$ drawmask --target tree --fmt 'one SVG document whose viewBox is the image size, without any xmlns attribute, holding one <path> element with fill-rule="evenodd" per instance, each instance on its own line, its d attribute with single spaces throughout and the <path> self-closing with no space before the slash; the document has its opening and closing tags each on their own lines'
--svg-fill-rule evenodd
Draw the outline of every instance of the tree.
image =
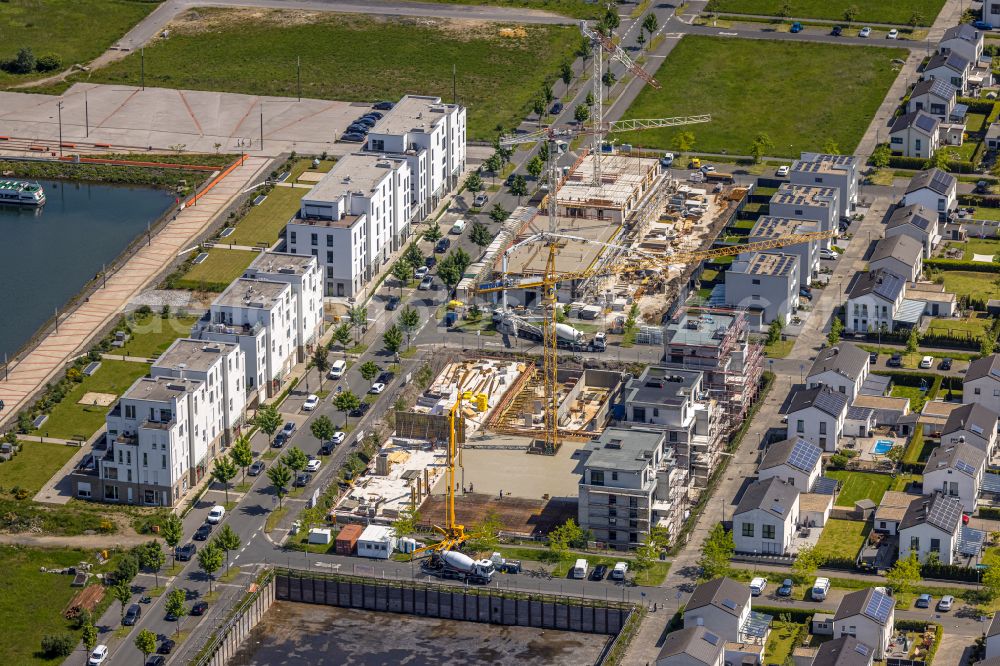
<svg viewBox="0 0 1000 666">
<path fill-rule="evenodd" d="M 932 156 L 924 163 L 924 169 L 936 168 L 940 170 L 947 170 L 949 166 L 949 162 L 954 158 L 952 151 L 945 149 L 939 149 L 932 154 Z"/>
<path fill-rule="evenodd" d="M 816 571 L 823 563 L 823 558 L 811 545 L 801 549 L 796 558 L 792 563 L 792 571 L 796 580 L 800 582 L 805 582 L 812 578 Z"/>
<path fill-rule="evenodd" d="M 919 343 L 919 333 L 916 326 L 913 326 L 910 331 L 906 344 L 906 352 L 909 354 L 913 354 L 917 352 Z"/>
<path fill-rule="evenodd" d="M 769 325 L 768 334 L 766 342 L 769 345 L 773 345 L 780 341 L 783 324 L 780 319 L 776 319 Z"/>
<path fill-rule="evenodd" d="M 994 353 L 995 347 L 995 343 L 990 332 L 988 332 L 980 338 L 980 347 L 979 351 L 980 357 L 985 357 Z"/>
<path fill-rule="evenodd" d="M 573 519 L 568 519 L 566 522 L 550 531 L 549 536 L 549 546 L 551 553 L 561 559 L 572 544 L 577 543 L 584 538 L 584 532 Z"/>
<path fill-rule="evenodd" d="M 266 472 L 278 498 L 279 502 L 279 508 L 281 508 L 283 497 L 287 494 L 292 478 L 292 471 L 287 467 L 279 463 L 268 468 Z"/>
<path fill-rule="evenodd" d="M 857 18 L 860 11 L 857 5 L 853 4 L 845 9 L 843 13 L 844 20 L 849 24 L 853 23 Z"/>
<path fill-rule="evenodd" d="M 197 556 L 200 568 L 204 571 L 209 580 L 211 594 L 214 575 L 222 566 L 224 557 L 223 551 L 214 539 L 205 547 L 198 551 Z"/>
<path fill-rule="evenodd" d="M 528 194 L 527 182 L 524 176 L 518 173 L 515 177 L 509 189 L 511 194 L 518 197 L 518 205 L 520 205 L 522 197 Z"/>
<path fill-rule="evenodd" d="M 658 21 L 656 15 L 652 13 L 648 13 L 645 17 L 642 24 L 642 29 L 649 33 L 651 38 L 653 33 L 657 30 L 658 26 Z"/>
<path fill-rule="evenodd" d="M 368 311 L 366 307 L 359 305 L 353 307 L 348 310 L 348 316 L 351 327 L 356 331 L 363 329 L 367 325 Z M 355 344 L 358 344 L 357 334 L 355 332 Z"/>
<path fill-rule="evenodd" d="M 785 0 L 779 8 L 777 14 L 781 18 L 787 18 L 791 16 L 792 10 L 791 4 Z"/>
<path fill-rule="evenodd" d="M 159 587 L 158 578 L 159 571 L 165 562 L 165 555 L 161 545 L 157 540 L 153 540 L 139 547 L 138 553 L 140 566 L 153 572 L 156 586 Z"/>
<path fill-rule="evenodd" d="M 547 81 L 543 83 L 542 92 L 542 97 L 545 101 L 545 105 L 548 106 L 552 104 L 555 98 L 553 89 L 551 84 Z"/>
<path fill-rule="evenodd" d="M 911 551 L 909 557 L 905 559 L 898 559 L 891 569 L 886 574 L 886 579 L 891 589 L 897 594 L 909 594 L 921 580 L 920 568 L 921 564 L 915 551 Z"/>
<path fill-rule="evenodd" d="M 825 142 L 823 146 L 823 151 L 825 154 L 836 155 L 840 155 L 840 150 L 838 145 L 832 138 L 828 138 Z"/>
<path fill-rule="evenodd" d="M 142 629 L 136 636 L 134 640 L 134 644 L 137 649 L 142 652 L 145 660 L 156 651 L 157 641 L 157 635 L 148 629 Z"/>
<path fill-rule="evenodd" d="M 253 452 L 251 446 L 249 437 L 241 434 L 235 441 L 229 451 L 229 456 L 233 463 L 242 470 L 243 480 L 245 481 L 247 468 L 253 463 Z"/>
<path fill-rule="evenodd" d="M 420 250 L 416 243 L 412 243 L 407 247 L 401 259 L 404 261 L 414 270 L 424 265 L 425 259 L 423 254 Z"/>
<path fill-rule="evenodd" d="M 274 405 L 264 405 L 258 409 L 254 417 L 254 424 L 271 439 L 282 423 L 282 416 Z"/>
<path fill-rule="evenodd" d="M 309 361 L 309 366 L 318 370 L 320 381 L 320 389 L 322 389 L 323 384 L 326 374 L 330 367 L 330 362 L 328 356 L 328 349 L 323 345 L 318 345 Z"/>
<path fill-rule="evenodd" d="M 767 154 L 768 151 L 774 148 L 774 145 L 769 136 L 765 133 L 759 133 L 754 139 L 751 145 L 750 153 L 754 160 L 754 162 L 759 164 L 762 160 L 763 156 Z"/>
<path fill-rule="evenodd" d="M 620 18 L 616 10 L 613 6 L 609 5 L 602 21 L 603 24 L 607 29 L 610 36 L 620 25 Z"/>
<path fill-rule="evenodd" d="M 586 103 L 588 107 L 593 107 L 595 103 L 595 100 L 592 89 L 587 94 L 585 99 L 585 103 Z"/>
<path fill-rule="evenodd" d="M 438 264 L 438 276 L 444 283 L 450 289 L 456 285 L 462 278 L 463 271 L 450 254 Z"/>
<path fill-rule="evenodd" d="M 489 214 L 490 219 L 494 222 L 499 224 L 505 221 L 510 216 L 510 211 L 507 211 L 504 207 L 499 204 L 494 204 L 494 205 Z"/>
<path fill-rule="evenodd" d="M 472 192 L 477 192 L 483 189 L 483 182 L 481 176 L 477 173 L 473 172 L 466 178 L 465 187 Z"/>
<path fill-rule="evenodd" d="M 393 264 L 391 271 L 392 276 L 397 280 L 400 293 L 402 296 L 402 290 L 409 280 L 413 275 L 413 267 L 402 258 Z"/>
<path fill-rule="evenodd" d="M 241 547 L 242 543 L 238 534 L 227 523 L 223 526 L 215 540 L 219 548 L 224 552 L 226 561 L 226 571 L 229 572 L 229 552 L 237 550 Z"/>
<path fill-rule="evenodd" d="M 346 357 L 348 345 L 351 340 L 351 330 L 349 324 L 343 323 L 335 328 L 332 335 L 332 340 L 340 344 Z"/>
<path fill-rule="evenodd" d="M 179 631 L 179 623 L 181 618 L 187 614 L 186 601 L 186 592 L 182 589 L 175 589 L 168 593 L 165 605 L 166 614 L 175 618 L 175 632 Z"/>
<path fill-rule="evenodd" d="M 920 11 L 914 10 L 911 14 L 908 20 L 907 24 L 913 28 L 915 28 L 920 25 L 924 24 L 926 20 L 924 16 Z"/>
<path fill-rule="evenodd" d="M 403 344 L 403 334 L 399 327 L 395 324 L 393 324 L 383 333 L 383 342 L 386 350 L 394 354 L 398 353 Z"/>
<path fill-rule="evenodd" d="M 538 122 L 540 126 L 544 116 L 546 108 L 544 100 L 540 98 L 535 98 L 532 103 L 532 110 L 538 117 Z"/>
<path fill-rule="evenodd" d="M 174 513 L 170 513 L 161 529 L 161 533 L 166 543 L 171 549 L 172 566 L 174 562 L 173 558 L 174 554 L 174 550 L 178 545 L 183 535 L 183 526 L 178 516 Z"/>
<path fill-rule="evenodd" d="M 139 571 L 139 562 L 135 552 L 131 550 L 120 558 L 114 573 L 115 580 L 121 582 L 128 584 L 135 578 Z"/>
<path fill-rule="evenodd" d="M 51 658 L 60 657 L 64 658 L 68 656 L 73 652 L 76 641 L 72 636 L 66 633 L 59 634 L 46 634 L 41 641 L 41 650 L 44 655 Z"/>
<path fill-rule="evenodd" d="M 474 244 L 482 248 L 488 246 L 493 240 L 493 236 L 485 225 L 476 221 L 472 227 L 470 233 L 470 238 Z"/>
<path fill-rule="evenodd" d="M 535 155 L 529 161 L 526 166 L 526 170 L 536 181 L 544 170 L 545 166 L 543 161 L 539 155 Z"/>
<path fill-rule="evenodd" d="M 695 143 L 695 136 L 693 132 L 687 131 L 683 131 L 675 134 L 673 141 L 673 145 L 675 149 L 681 152 L 687 152 L 693 150 Z"/>
<path fill-rule="evenodd" d="M 844 325 L 838 314 L 835 314 L 831 323 L 830 331 L 828 332 L 827 339 L 830 346 L 836 345 L 840 340 L 844 327 Z"/>
<path fill-rule="evenodd" d="M 410 306 L 407 306 L 401 311 L 399 319 L 400 325 L 406 335 L 406 339 L 407 347 L 409 347 L 412 332 L 416 330 L 420 323 L 419 312 Z"/>
<path fill-rule="evenodd" d="M 1000 567 L 996 566 L 989 566 L 983 575 L 982 580 L 982 593 L 990 602 L 1000 597 Z"/>
<path fill-rule="evenodd" d="M 313 436 L 317 438 L 321 443 L 332 439 L 336 430 L 330 418 L 324 414 L 314 419 L 310 426 L 310 430 Z"/>
<path fill-rule="evenodd" d="M 721 523 L 717 523 L 712 529 L 703 546 L 701 557 L 698 562 L 704 578 L 713 579 L 725 575 L 729 569 L 729 562 L 735 550 L 735 544 L 731 533 L 727 531 Z"/>
<path fill-rule="evenodd" d="M 297 473 L 303 470 L 308 463 L 309 459 L 307 455 L 302 450 L 296 446 L 291 446 L 284 454 L 281 459 L 282 463 L 293 471 Z"/>
<path fill-rule="evenodd" d="M 610 88 L 614 86 L 617 81 L 616 75 L 610 70 L 604 72 L 602 76 L 602 83 L 606 88 Z"/>
<path fill-rule="evenodd" d="M 437 220 L 434 220 L 423 234 L 424 239 L 432 243 L 436 242 L 444 235 Z M 421 253 L 421 264 L 423 257 Z"/>
<path fill-rule="evenodd" d="M 360 400 L 357 395 L 350 391 L 342 391 L 335 396 L 333 403 L 337 410 L 345 413 L 345 429 L 347 422 L 347 417 L 348 413 L 356 409 L 360 406 Z"/>
<path fill-rule="evenodd" d="M 91 618 L 82 626 L 82 641 L 87 651 L 90 652 L 96 647 L 98 639 L 98 631 Z"/>
<path fill-rule="evenodd" d="M 586 62 L 592 55 L 592 51 L 593 49 L 590 37 L 581 36 L 580 43 L 575 53 L 575 55 L 579 57 L 583 60 L 584 68 L 586 68 Z"/>
<path fill-rule="evenodd" d="M 874 150 L 871 157 L 871 163 L 876 169 L 880 169 L 888 167 L 891 159 L 891 148 L 886 144 L 879 144 Z"/>
<path fill-rule="evenodd" d="M 10 63 L 9 68 L 14 74 L 25 74 L 33 72 L 36 68 L 37 64 L 37 60 L 30 47 L 22 47 L 17 53 L 13 61 Z"/>
<path fill-rule="evenodd" d="M 132 591 L 129 582 L 125 581 L 117 581 L 116 584 L 111 587 L 111 594 L 120 604 L 120 618 L 123 619 L 127 605 L 129 604 L 132 598 Z"/>
<path fill-rule="evenodd" d="M 641 31 L 636 38 L 636 42 L 639 49 L 641 50 L 646 41 L 646 37 L 645 32 Z"/>
<path fill-rule="evenodd" d="M 227 505 L 229 502 L 228 494 L 229 482 L 235 477 L 238 472 L 237 466 L 227 457 L 219 457 L 215 462 L 211 474 L 213 479 L 224 486 L 226 501 Z"/>
<path fill-rule="evenodd" d="M 379 374 L 380 370 L 377 364 L 370 360 L 360 366 L 359 370 L 363 378 L 368 382 L 372 382 L 377 375 Z"/>
<path fill-rule="evenodd" d="M 471 528 L 469 532 L 468 544 L 470 549 L 476 551 L 492 551 L 496 549 L 499 544 L 499 533 L 503 528 L 503 523 L 499 516 L 496 512 L 490 511 L 481 522 Z"/>
<path fill-rule="evenodd" d="M 495 153 L 483 162 L 483 167 L 490 172 L 494 184 L 496 176 L 503 167 L 502 161 L 499 154 Z"/>
<path fill-rule="evenodd" d="M 574 117 L 578 124 L 583 124 L 588 120 L 590 116 L 590 112 L 588 107 L 584 104 L 579 104 L 575 109 L 574 113 Z"/>
<path fill-rule="evenodd" d="M 573 71 L 570 63 L 564 62 L 560 68 L 560 77 L 564 83 L 567 86 L 571 83 Z"/>
<path fill-rule="evenodd" d="M 420 513 L 416 507 L 403 509 L 398 515 L 398 518 L 392 523 L 392 527 L 396 536 L 401 537 L 414 533 L 420 520 Z"/>
</svg>

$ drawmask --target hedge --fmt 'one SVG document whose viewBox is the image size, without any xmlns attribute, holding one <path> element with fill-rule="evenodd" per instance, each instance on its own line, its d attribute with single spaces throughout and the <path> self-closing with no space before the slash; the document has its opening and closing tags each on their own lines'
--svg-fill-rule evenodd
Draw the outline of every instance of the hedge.
<svg viewBox="0 0 1000 666">
<path fill-rule="evenodd" d="M 919 462 L 919 457 L 923 448 L 924 436 L 922 427 L 917 427 L 908 444 L 901 463 L 904 471 L 914 473 L 922 473 L 925 464 Z"/>
<path fill-rule="evenodd" d="M 957 196 L 957 202 L 962 205 L 996 208 L 1000 208 L 1000 197 L 987 195 L 975 194 L 965 194 L 959 193 Z"/>
<path fill-rule="evenodd" d="M 810 623 L 814 614 L 819 613 L 835 613 L 835 611 L 791 608 L 787 607 L 780 607 L 758 606 L 754 603 L 753 610 L 759 612 L 778 618 L 783 615 L 788 615 L 793 623 Z"/>
<path fill-rule="evenodd" d="M 980 573 L 978 569 L 957 565 L 935 564 L 923 564 L 921 567 L 921 578 L 928 579 L 951 580 L 969 582 L 975 582 L 979 581 Z"/>
<path fill-rule="evenodd" d="M 924 170 L 929 162 L 926 158 L 907 157 L 899 155 L 894 155 L 889 158 L 889 168 L 917 170 Z M 948 160 L 947 165 L 948 171 L 962 173 L 973 173 L 975 170 L 975 166 L 971 161 L 961 160 Z"/>
<path fill-rule="evenodd" d="M 929 259 L 924 262 L 925 267 L 943 270 L 962 271 L 971 271 L 989 273 L 1000 273 L 1000 263 L 990 262 L 992 263 L 966 261 L 962 260 L 940 259 Z"/>
<path fill-rule="evenodd" d="M 957 103 L 966 105 L 971 112 L 980 114 L 989 115 L 994 109 L 996 102 L 993 100 L 987 100 L 979 98 L 959 97 L 957 99 Z"/>
<path fill-rule="evenodd" d="M 929 626 L 935 627 L 935 639 L 924 660 L 925 666 L 930 666 L 942 641 L 943 635 L 943 628 L 941 624 L 935 622 L 916 620 L 903 620 L 897 619 L 894 624 L 896 629 L 921 633 Z"/>
<path fill-rule="evenodd" d="M 983 519 L 987 519 L 1000 520 L 1000 508 L 994 507 L 979 507 L 979 517 Z"/>
</svg>

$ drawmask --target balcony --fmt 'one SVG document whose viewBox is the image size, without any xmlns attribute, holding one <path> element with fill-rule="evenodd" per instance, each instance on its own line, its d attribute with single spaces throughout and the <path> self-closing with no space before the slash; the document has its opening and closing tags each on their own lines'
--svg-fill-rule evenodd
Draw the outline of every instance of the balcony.
<svg viewBox="0 0 1000 666">
<path fill-rule="evenodd" d="M 142 423 L 141 428 L 144 429 L 161 430 L 163 431 L 172 429 L 177 424 L 176 419 L 172 419 L 168 421 L 158 421 L 148 420 Z"/>
</svg>

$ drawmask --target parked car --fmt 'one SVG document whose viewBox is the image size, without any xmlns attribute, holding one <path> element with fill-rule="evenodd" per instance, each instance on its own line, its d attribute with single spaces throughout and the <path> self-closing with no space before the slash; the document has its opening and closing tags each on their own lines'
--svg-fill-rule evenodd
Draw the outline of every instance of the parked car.
<svg viewBox="0 0 1000 666">
<path fill-rule="evenodd" d="M 366 136 L 363 134 L 355 132 L 346 132 L 340 136 L 340 141 L 344 142 L 361 143 L 366 140 Z"/>
<path fill-rule="evenodd" d="M 322 463 L 319 459 L 315 459 L 315 458 L 308 461 L 305 470 L 312 473 L 317 472 L 321 467 Z"/>
<path fill-rule="evenodd" d="M 564 108 L 563 102 L 557 101 L 552 105 L 550 112 L 551 114 L 556 115 L 560 114 Z"/>
<path fill-rule="evenodd" d="M 210 536 L 212 532 L 213 528 L 212 524 L 206 523 L 198 528 L 195 532 L 192 538 L 197 541 L 207 541 Z"/>
<path fill-rule="evenodd" d="M 373 105 L 373 109 L 381 111 L 386 111 L 390 110 L 394 107 L 394 103 L 389 101 L 379 101 Z"/>
<path fill-rule="evenodd" d="M 796 34 L 804 30 L 803 25 L 799 22 L 794 22 L 790 29 L 790 33 Z"/>
<path fill-rule="evenodd" d="M 292 421 L 288 421 L 283 425 L 282 432 L 286 437 L 290 437 L 296 429 L 296 424 Z"/>
<path fill-rule="evenodd" d="M 101 666 L 107 659 L 109 652 L 108 646 L 103 644 L 95 646 L 88 659 L 88 666 Z"/>
<path fill-rule="evenodd" d="M 487 194 L 483 193 L 476 194 L 474 201 L 474 207 L 481 208 L 487 204 L 488 198 Z"/>
<path fill-rule="evenodd" d="M 123 626 L 134 626 L 140 618 L 142 612 L 140 604 L 131 604 L 122 618 L 121 622 Z"/>
<path fill-rule="evenodd" d="M 933 362 L 934 360 L 932 356 L 923 356 L 919 364 L 919 369 L 931 369 L 933 366 Z"/>
<path fill-rule="evenodd" d="M 837 25 L 833 27 L 830 34 L 833 36 L 838 37 L 842 35 L 843 30 L 842 26 Z"/>
<path fill-rule="evenodd" d="M 331 455 L 335 447 L 335 443 L 331 441 L 327 441 L 322 444 L 318 451 L 318 455 Z"/>
<path fill-rule="evenodd" d="M 346 433 L 342 431 L 336 431 L 333 436 L 334 437 L 330 440 L 334 445 L 338 445 L 344 442 L 346 437 Z"/>
<path fill-rule="evenodd" d="M 190 615 L 195 616 L 200 616 L 204 615 L 208 608 L 208 603 L 205 601 L 200 601 L 195 603 L 192 607 Z"/>
<path fill-rule="evenodd" d="M 594 581 L 598 581 L 603 580 L 607 573 L 608 568 L 607 565 L 601 564 L 594 567 L 593 571 L 591 572 L 590 579 Z"/>
<path fill-rule="evenodd" d="M 451 240 L 447 238 L 440 238 L 436 244 L 434 250 L 435 253 L 443 253 L 447 252 L 451 244 Z"/>
<path fill-rule="evenodd" d="M 287 441 L 287 437 L 283 432 L 279 432 L 275 437 L 271 445 L 274 448 L 282 448 Z"/>
<path fill-rule="evenodd" d="M 973 22 L 973 26 L 978 29 L 988 31 L 994 29 L 991 23 L 982 20 L 978 20 Z"/>
<path fill-rule="evenodd" d="M 886 39 L 896 40 L 897 39 L 899 34 L 898 29 L 892 28 L 886 35 Z"/>
<path fill-rule="evenodd" d="M 859 37 L 863 38 L 867 38 L 870 36 L 872 29 L 869 27 L 863 27 L 859 32 Z"/>
<path fill-rule="evenodd" d="M 333 362 L 328 373 L 328 377 L 331 379 L 339 379 L 346 372 L 347 366 L 346 361 L 339 359 Z"/>
<path fill-rule="evenodd" d="M 386 306 L 386 311 L 393 311 L 397 309 L 400 302 L 399 296 L 390 296 L 387 301 Z"/>
<path fill-rule="evenodd" d="M 248 476 L 257 476 L 261 474 L 266 468 L 266 464 L 262 461 L 259 460 L 252 463 L 248 470 Z"/>
<path fill-rule="evenodd" d="M 145 666 L 165 666 L 166 662 L 165 657 L 157 654 L 149 657 L 145 663 Z"/>
<path fill-rule="evenodd" d="M 815 601 L 821 601 L 825 600 L 830 588 L 830 580 L 825 577 L 818 577 L 815 581 L 810 593 L 811 599 Z"/>
<path fill-rule="evenodd" d="M 317 407 L 319 403 L 319 399 L 318 395 L 314 394 L 310 394 L 307 398 L 303 404 L 302 411 L 313 411 Z"/>
<path fill-rule="evenodd" d="M 381 119 L 384 117 L 384 113 L 382 113 L 378 111 L 372 111 L 367 114 L 364 115 L 368 116 L 373 117 L 377 119 Z"/>
<path fill-rule="evenodd" d="M 703 174 L 707 174 L 716 171 L 716 168 L 712 165 L 705 165 L 701 166 L 700 170 Z"/>
<path fill-rule="evenodd" d="M 793 583 L 792 579 L 784 579 L 782 584 L 777 591 L 777 596 L 787 597 L 791 596 L 793 589 Z"/>
<path fill-rule="evenodd" d="M 357 408 L 349 412 L 349 416 L 354 417 L 363 417 L 367 412 L 370 408 L 370 404 L 365 402 L 361 402 Z"/>
<path fill-rule="evenodd" d="M 902 356 L 898 353 L 894 353 L 887 362 L 887 367 L 902 367 Z"/>
<path fill-rule="evenodd" d="M 832 260 L 837 259 L 838 255 L 835 251 L 827 248 L 820 248 L 819 253 L 821 259 Z"/>
<path fill-rule="evenodd" d="M 870 352 L 869 356 L 869 360 L 870 364 L 874 364 L 877 363 L 878 357 L 879 356 L 878 352 Z"/>
<path fill-rule="evenodd" d="M 675 156 L 672 152 L 666 152 L 660 160 L 661 166 L 667 168 L 671 166 L 674 162 Z"/>
<path fill-rule="evenodd" d="M 781 177 L 787 177 L 789 173 L 790 169 L 788 165 L 780 165 L 776 171 L 776 176 Z"/>
<path fill-rule="evenodd" d="M 929 608 L 931 604 L 932 600 L 932 595 L 924 593 L 919 595 L 919 596 L 915 603 L 915 608 Z"/>
<path fill-rule="evenodd" d="M 421 266 L 416 268 L 414 272 L 414 277 L 417 279 L 422 279 L 428 274 L 429 270 L 426 266 Z"/>
<path fill-rule="evenodd" d="M 425 275 L 418 286 L 418 290 L 430 290 L 433 285 L 433 275 Z"/>
<path fill-rule="evenodd" d="M 178 561 L 189 561 L 194 557 L 197 551 L 197 546 L 193 543 L 189 543 L 183 546 L 180 546 L 175 549 L 175 559 Z"/>
<path fill-rule="evenodd" d="M 176 644 L 174 640 L 166 638 L 161 643 L 157 651 L 160 654 L 167 655 L 171 653 Z"/>
<path fill-rule="evenodd" d="M 751 596 L 759 596 L 763 593 L 766 588 L 767 582 L 765 578 L 761 577 L 756 577 L 751 580 L 750 585 Z"/>
<path fill-rule="evenodd" d="M 210 510 L 206 519 L 209 524 L 219 524 L 223 519 L 226 512 L 225 507 L 220 505 L 215 505 Z"/>
<path fill-rule="evenodd" d="M 951 370 L 953 362 L 951 358 L 945 358 L 941 360 L 940 369 L 942 370 Z"/>
<path fill-rule="evenodd" d="M 425 258 L 425 266 L 429 269 L 433 268 L 437 262 L 437 258 L 432 255 Z"/>
<path fill-rule="evenodd" d="M 303 487 L 307 486 L 312 479 L 312 475 L 304 472 L 300 472 L 296 477 L 294 483 L 294 487 Z"/>
<path fill-rule="evenodd" d="M 954 603 L 954 597 L 951 595 L 944 595 L 939 601 L 937 605 L 937 611 L 950 611 Z"/>
<path fill-rule="evenodd" d="M 379 382 L 375 382 L 369 389 L 369 394 L 376 395 L 380 394 L 384 391 L 386 387 L 384 383 Z"/>
<path fill-rule="evenodd" d="M 615 564 L 610 577 L 615 580 L 624 581 L 626 577 L 628 569 L 627 563 L 623 561 L 620 561 Z"/>
<path fill-rule="evenodd" d="M 375 124 L 376 120 L 373 118 L 365 116 L 362 116 L 356 119 L 352 125 L 360 125 L 365 127 L 369 130 Z"/>
</svg>

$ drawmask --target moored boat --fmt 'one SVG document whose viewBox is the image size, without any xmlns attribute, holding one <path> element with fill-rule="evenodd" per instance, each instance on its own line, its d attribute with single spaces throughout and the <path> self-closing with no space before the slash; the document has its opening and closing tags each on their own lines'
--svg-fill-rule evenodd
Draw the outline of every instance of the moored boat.
<svg viewBox="0 0 1000 666">
<path fill-rule="evenodd" d="M 40 184 L 14 180 L 0 179 L 0 204 L 12 204 L 34 206 L 41 206 L 45 203 L 46 199 L 45 193 Z"/>
</svg>

